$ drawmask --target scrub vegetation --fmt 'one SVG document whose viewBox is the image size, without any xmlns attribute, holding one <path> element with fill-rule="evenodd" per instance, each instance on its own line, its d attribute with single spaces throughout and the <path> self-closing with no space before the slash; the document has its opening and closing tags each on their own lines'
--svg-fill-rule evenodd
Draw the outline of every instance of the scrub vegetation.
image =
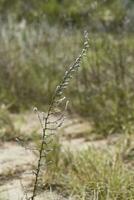
<svg viewBox="0 0 134 200">
<path fill-rule="evenodd" d="M 43 126 L 44 126 L 47 114 L 51 111 L 51 104 L 56 103 L 61 99 L 53 98 L 55 94 L 60 94 L 63 88 L 68 86 L 70 76 L 72 79 L 69 87 L 64 92 L 61 101 L 64 100 L 65 95 L 69 100 L 69 107 L 66 103 L 61 105 L 61 110 L 65 110 L 68 114 L 69 120 L 79 119 L 79 125 L 84 122 L 88 123 L 89 127 L 81 130 L 76 134 L 73 127 L 69 137 L 65 134 L 64 127 L 60 130 L 58 135 L 49 143 L 49 147 L 54 150 L 41 160 L 48 163 L 52 161 L 51 165 L 46 165 L 40 172 L 42 177 L 39 181 L 40 188 L 39 192 L 50 190 L 54 191 L 66 198 L 71 197 L 78 200 L 134 200 L 134 175 L 133 171 L 134 161 L 133 145 L 134 119 L 134 58 L 133 54 L 134 50 L 134 30 L 133 26 L 134 16 L 134 4 L 133 0 L 74 0 L 70 1 L 66 0 L 51 0 L 47 1 L 41 0 L 37 1 L 35 0 L 23 1 L 15 0 L 11 1 L 3 0 L 0 3 L 0 114 L 0 143 L 3 149 L 5 144 L 14 144 L 16 140 L 25 143 L 26 146 L 36 146 L 43 151 L 48 151 L 40 146 L 40 139 L 44 142 L 45 134 L 42 139 L 38 132 L 38 126 L 35 118 L 30 119 L 29 113 L 34 107 L 39 119 L 43 120 Z M 89 144 L 88 148 L 76 150 L 74 146 L 72 151 L 71 142 L 81 138 L 85 144 Z M 83 36 L 86 29 L 90 35 L 88 37 L 89 43 L 88 51 L 84 57 L 85 45 L 81 58 L 80 49 L 83 49 Z M 53 119 L 57 118 L 63 111 L 56 110 L 52 111 Z M 73 60 L 75 64 L 80 66 L 78 70 L 73 69 L 70 65 Z M 70 142 L 70 149 L 66 148 L 65 141 Z M 76 71 L 72 78 L 69 69 Z M 98 144 L 97 148 L 91 145 L 92 141 Z M 43 156 L 40 150 L 40 154 L 34 153 L 38 158 Z M 100 146 L 103 139 L 107 145 Z M 33 193 L 33 198 L 37 199 Z M 112 143 L 113 139 L 117 141 Z M 55 89 L 58 84 L 59 88 Z M 63 82 L 59 83 L 63 78 Z M 0 177 L 4 177 L 1 173 Z M 37 170 L 35 174 L 37 177 Z"/>
</svg>

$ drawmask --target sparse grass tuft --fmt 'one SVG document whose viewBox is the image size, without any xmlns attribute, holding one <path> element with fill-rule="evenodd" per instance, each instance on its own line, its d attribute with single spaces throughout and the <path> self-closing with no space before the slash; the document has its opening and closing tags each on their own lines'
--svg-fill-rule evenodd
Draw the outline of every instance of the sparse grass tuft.
<svg viewBox="0 0 134 200">
<path fill-rule="evenodd" d="M 90 148 L 83 150 L 79 152 L 75 152 L 73 153 L 68 150 L 66 151 L 60 150 L 53 155 L 53 159 L 57 158 L 57 162 L 53 162 L 52 166 L 47 168 L 47 170 L 44 175 L 44 179 L 42 185 L 44 184 L 46 188 L 52 188 L 59 191 L 64 195 L 68 195 L 72 194 L 78 198 L 83 200 L 96 199 L 103 200 L 105 199 L 112 200 L 116 199 L 121 200 L 130 200 L 134 199 L 134 183 L 133 185 L 134 176 L 133 167 L 129 165 L 132 160 L 128 163 L 125 162 L 123 155 L 123 149 L 126 148 L 123 141 L 121 141 L 114 147 L 109 147 L 109 149 L 105 150 Z"/>
</svg>

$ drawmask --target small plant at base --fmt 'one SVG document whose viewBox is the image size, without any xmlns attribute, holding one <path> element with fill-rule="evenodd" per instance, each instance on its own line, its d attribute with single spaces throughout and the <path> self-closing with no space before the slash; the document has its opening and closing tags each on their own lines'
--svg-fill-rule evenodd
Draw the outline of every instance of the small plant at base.
<svg viewBox="0 0 134 200">
<path fill-rule="evenodd" d="M 68 100 L 65 99 L 67 98 L 63 96 L 64 91 L 68 86 L 69 83 L 72 78 L 74 73 L 77 71 L 80 66 L 81 61 L 83 57 L 84 56 L 85 56 L 89 45 L 88 44 L 88 36 L 86 32 L 85 34 L 85 38 L 84 47 L 79 55 L 74 62 L 65 73 L 64 77 L 60 84 L 57 86 L 55 91 L 52 97 L 52 99 L 49 105 L 48 110 L 46 114 L 44 112 L 40 113 L 38 110 L 38 108 L 34 108 L 34 112 L 37 113 L 41 126 L 42 130 L 42 134 L 40 147 L 38 151 L 39 155 L 38 156 L 37 168 L 35 169 L 33 173 L 35 176 L 33 188 L 31 197 L 26 197 L 27 200 L 34 200 L 37 195 L 39 179 L 40 173 L 42 169 L 42 165 L 44 166 L 42 163 L 44 157 L 45 159 L 49 153 L 53 151 L 54 150 L 50 148 L 50 143 L 53 139 L 54 132 L 60 127 L 61 127 L 64 121 L 65 117 L 65 113 L 67 109 L 68 104 Z M 64 105 L 64 110 L 60 112 L 59 106 L 62 106 L 60 105 Z M 48 162 L 50 163 L 45 163 L 45 166 L 47 166 L 52 162 Z M 57 116 L 55 120 L 55 115 Z"/>
</svg>

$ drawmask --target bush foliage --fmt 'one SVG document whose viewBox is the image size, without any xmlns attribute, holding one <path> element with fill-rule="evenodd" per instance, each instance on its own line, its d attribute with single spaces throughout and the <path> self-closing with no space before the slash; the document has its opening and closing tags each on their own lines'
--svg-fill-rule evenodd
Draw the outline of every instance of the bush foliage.
<svg viewBox="0 0 134 200">
<path fill-rule="evenodd" d="M 132 132 L 133 113 L 134 103 L 133 86 L 134 74 L 133 65 L 134 61 L 133 57 L 134 45 L 132 20 L 133 22 L 133 2 L 129 0 L 105 1 L 67 1 L 66 0 L 60 1 L 56 0 L 46 1 L 21 1 L 15 0 L 11 2 L 4 0 L 0 2 L 1 17 L 0 42 L 0 102 L 8 105 L 10 111 L 17 111 L 28 108 L 35 105 L 47 106 L 53 91 L 63 73 L 65 68 L 69 65 L 79 50 L 82 44 L 82 37 L 81 28 L 86 27 L 89 31 L 90 47 L 87 58 L 83 62 L 80 72 L 76 75 L 75 79 L 72 83 L 72 87 L 68 90 L 68 94 L 73 100 L 70 109 L 88 118 L 93 123 L 96 128 L 97 132 L 105 134 L 117 133 L 125 130 Z"/>
<path fill-rule="evenodd" d="M 66 0 L 48 0 L 50 1 L 38 0 L 40 1 L 32 0 L 27 1 L 25 0 L 20 1 L 18 0 L 14 0 L 10 1 L 6 0 L 2 0 L 0 3 L 0 10 L 2 19 L 6 20 L 11 13 L 17 21 L 22 21 L 20 20 L 25 19 L 30 23 L 34 21 L 39 22 L 43 17 L 52 24 L 58 23 L 64 25 L 74 24 L 72 26 L 83 27 L 87 24 L 93 30 L 100 30 L 104 29 L 112 31 L 117 31 L 118 28 L 123 26 L 124 19 L 129 18 L 131 26 L 133 23 L 133 16 L 131 13 L 134 9 L 132 0 L 101 0 L 103 1 L 98 0 L 94 1 L 95 0 L 74 0 L 70 1 Z"/>
</svg>

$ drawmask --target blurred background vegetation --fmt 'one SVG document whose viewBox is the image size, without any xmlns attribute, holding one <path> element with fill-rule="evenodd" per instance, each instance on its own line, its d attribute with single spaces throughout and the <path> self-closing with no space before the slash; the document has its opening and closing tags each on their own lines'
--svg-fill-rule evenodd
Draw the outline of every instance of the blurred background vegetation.
<svg viewBox="0 0 134 200">
<path fill-rule="evenodd" d="M 35 106 L 42 108 L 46 107 L 49 103 L 52 94 L 56 85 L 59 81 L 68 65 L 72 62 L 79 52 L 83 41 L 83 30 L 89 31 L 90 48 L 87 56 L 83 61 L 80 71 L 76 75 L 69 88 L 67 94 L 71 100 L 69 110 L 82 116 L 87 118 L 94 126 L 94 131 L 98 133 L 106 135 L 114 133 L 126 132 L 133 133 L 134 109 L 134 59 L 133 55 L 134 51 L 134 28 L 133 24 L 134 20 L 134 0 L 74 0 L 70 1 L 66 0 L 20 0 L 1 0 L 0 3 L 0 93 L 0 106 L 5 106 L 9 112 L 20 112 Z"/>
</svg>

